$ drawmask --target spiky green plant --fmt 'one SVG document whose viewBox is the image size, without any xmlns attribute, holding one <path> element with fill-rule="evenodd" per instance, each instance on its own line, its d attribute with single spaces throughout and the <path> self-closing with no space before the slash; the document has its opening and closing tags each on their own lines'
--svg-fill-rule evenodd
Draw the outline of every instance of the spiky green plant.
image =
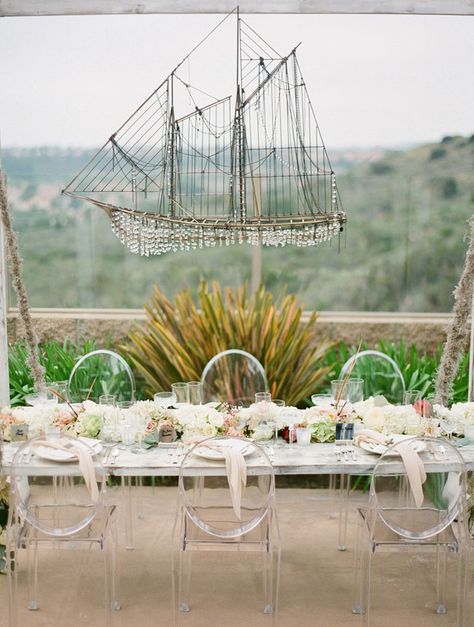
<svg viewBox="0 0 474 627">
<path fill-rule="evenodd" d="M 178 293 L 173 302 L 167 299 L 159 287 L 155 285 L 151 303 L 145 307 L 147 318 L 146 323 L 129 334 L 130 343 L 122 348 L 144 379 L 148 394 L 170 387 L 173 382 L 199 379 L 206 363 L 216 354 L 226 349 L 237 348 L 255 355 L 265 368 L 273 398 L 284 398 L 288 404 L 298 404 L 316 390 L 329 370 L 320 363 L 331 344 L 327 341 L 317 342 L 315 330 L 317 315 L 313 313 L 307 321 L 302 320 L 303 308 L 298 304 L 295 296 L 287 295 L 275 304 L 272 294 L 262 286 L 254 295 L 249 295 L 245 285 L 236 290 L 223 289 L 216 282 L 210 287 L 204 281 L 199 288 L 196 304 L 188 289 Z"/>
</svg>

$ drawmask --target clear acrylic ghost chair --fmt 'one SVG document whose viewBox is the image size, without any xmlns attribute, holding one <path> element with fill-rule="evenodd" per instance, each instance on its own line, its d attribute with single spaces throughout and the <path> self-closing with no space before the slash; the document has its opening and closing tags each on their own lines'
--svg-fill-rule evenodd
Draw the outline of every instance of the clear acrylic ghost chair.
<svg viewBox="0 0 474 627">
<path fill-rule="evenodd" d="M 26 558 L 28 609 L 38 610 L 37 584 L 38 580 L 38 548 L 100 550 L 104 556 L 106 621 L 107 626 L 112 625 L 112 611 L 120 609 L 117 596 L 116 536 L 114 516 L 115 507 L 105 503 L 105 486 L 106 474 L 99 460 L 93 460 L 98 490 L 97 498 L 93 497 L 86 486 L 83 475 L 77 463 L 53 463 L 47 468 L 35 464 L 34 450 L 42 444 L 51 442 L 40 437 L 25 442 L 19 447 L 12 460 L 10 475 L 10 496 L 6 554 L 9 596 L 10 627 L 18 627 L 18 574 L 20 549 L 25 549 Z M 53 440 L 63 446 L 77 443 L 77 439 L 62 437 Z M 95 452 L 82 442 L 81 447 L 92 457 Z"/>
<path fill-rule="evenodd" d="M 273 467 L 265 452 L 253 442 L 240 438 L 215 437 L 206 439 L 194 446 L 184 458 L 180 469 L 178 493 L 178 509 L 174 529 L 173 574 L 173 597 L 175 625 L 179 624 L 180 613 L 190 611 L 190 600 L 191 554 L 196 551 L 255 551 L 263 554 L 263 579 L 264 601 L 262 605 L 264 613 L 272 614 L 272 624 L 276 626 L 277 603 L 280 563 L 280 539 L 275 506 L 275 484 Z M 207 454 L 209 444 L 230 440 L 242 442 L 246 449 L 247 483 L 242 494 L 240 520 L 233 508 L 226 475 L 225 463 L 210 462 L 210 467 L 206 467 L 200 453 Z M 203 480 L 197 485 L 196 476 Z"/>
<path fill-rule="evenodd" d="M 343 366 L 341 370 L 339 378 L 343 379 L 353 365 L 351 372 L 351 377 L 364 379 L 364 398 L 368 398 L 371 396 L 383 395 L 390 402 L 396 404 L 402 402 L 405 389 L 405 382 L 401 371 L 397 363 L 390 357 L 382 352 L 374 350 L 366 350 L 358 353 L 349 358 Z"/>
<path fill-rule="evenodd" d="M 356 554 L 356 594 L 358 598 L 352 612 L 361 614 L 361 623 L 367 627 L 371 624 L 371 590 L 373 580 L 373 557 L 377 552 L 419 551 L 433 554 L 436 600 L 434 604 L 434 613 L 445 614 L 446 610 L 447 557 L 457 560 L 456 580 L 456 619 L 453 615 L 448 622 L 451 627 L 467 627 L 466 613 L 467 558 L 470 545 L 466 507 L 466 467 L 458 450 L 447 441 L 428 437 L 410 438 L 411 443 L 423 449 L 419 454 L 424 464 L 427 478 L 423 485 L 423 501 L 419 508 L 415 502 L 405 466 L 396 451 L 397 445 L 392 446 L 382 455 L 374 469 L 371 483 L 369 504 L 366 509 L 359 509 L 359 530 Z M 387 619 L 387 611 L 385 607 L 383 618 Z M 389 560 L 385 555 L 384 564 Z"/>
<path fill-rule="evenodd" d="M 81 402 L 87 398 L 99 403 L 99 396 L 108 394 L 115 395 L 117 401 L 135 401 L 135 379 L 130 367 L 122 356 L 110 350 L 101 349 L 88 353 L 81 357 L 75 365 L 71 373 L 68 386 L 70 402 Z"/>
<path fill-rule="evenodd" d="M 374 350 L 364 350 L 350 357 L 342 367 L 339 378 L 343 380 L 350 370 L 350 378 L 361 378 L 364 382 L 364 398 L 382 395 L 391 403 L 402 403 L 406 387 L 403 375 L 397 363 L 390 357 L 382 352 Z M 340 550 L 346 550 L 346 544 L 348 513 L 350 489 L 350 475 L 340 475 L 339 519 L 338 546 Z"/>
<path fill-rule="evenodd" d="M 257 358 L 245 351 L 237 349 L 229 349 L 216 355 L 208 362 L 203 371 L 201 378 L 204 404 L 211 401 L 220 402 L 228 402 L 233 405 L 240 406 L 248 406 L 255 402 L 255 392 L 268 391 L 268 383 L 264 368 Z"/>
<path fill-rule="evenodd" d="M 112 351 L 105 349 L 100 349 L 88 353 L 80 358 L 72 370 L 68 383 L 69 400 L 74 403 L 83 401 L 87 398 L 98 403 L 100 396 L 108 394 L 115 395 L 117 402 L 124 401 L 134 401 L 136 388 L 135 379 L 131 368 L 122 356 Z M 132 486 L 132 477 L 126 477 L 122 479 L 122 484 L 125 495 L 126 509 L 125 516 L 126 540 L 127 548 L 133 549 L 133 521 Z M 141 478 L 135 478 L 139 498 L 142 484 Z M 142 517 L 142 507 L 139 499 L 137 504 L 138 516 Z"/>
</svg>

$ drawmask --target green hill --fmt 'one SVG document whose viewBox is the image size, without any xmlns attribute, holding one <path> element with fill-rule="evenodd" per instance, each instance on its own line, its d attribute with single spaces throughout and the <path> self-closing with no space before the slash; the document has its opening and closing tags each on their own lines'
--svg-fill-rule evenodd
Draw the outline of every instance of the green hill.
<svg viewBox="0 0 474 627">
<path fill-rule="evenodd" d="M 283 249 L 263 249 L 263 281 L 276 292 L 285 289 L 299 294 L 308 308 L 349 310 L 410 311 L 450 311 L 452 304 L 452 292 L 462 268 L 465 251 L 466 221 L 474 211 L 474 141 L 473 137 L 445 137 L 441 142 L 421 146 L 404 151 L 335 151 L 333 160 L 343 201 L 349 217 L 347 229 L 338 243 L 310 249 L 287 247 Z M 86 162 L 93 151 L 48 148 L 3 150 L 2 159 L 9 183 L 9 197 L 25 263 L 25 275 L 32 305 L 46 307 L 139 307 L 148 299 L 153 283 L 159 282 L 169 294 L 186 285 L 194 289 L 200 278 L 217 279 L 228 285 L 236 285 L 251 277 L 252 249 L 247 246 L 179 253 L 148 259 L 134 256 L 123 248 L 112 233 L 106 216 L 99 210 L 60 195 L 60 189 Z"/>
</svg>

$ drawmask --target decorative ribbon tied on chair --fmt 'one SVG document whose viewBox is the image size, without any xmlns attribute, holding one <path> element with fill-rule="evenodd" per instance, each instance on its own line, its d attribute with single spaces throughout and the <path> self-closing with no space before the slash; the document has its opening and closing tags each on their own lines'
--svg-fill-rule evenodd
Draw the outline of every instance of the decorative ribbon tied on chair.
<svg viewBox="0 0 474 627">
<path fill-rule="evenodd" d="M 411 491 L 417 508 L 422 506 L 424 498 L 423 487 L 427 477 L 425 468 L 423 462 L 417 452 L 411 447 L 409 443 L 402 441 L 393 446 L 393 450 L 399 453 L 406 469 Z M 360 442 L 364 442 L 380 444 L 389 447 L 394 443 L 386 436 L 373 430 L 365 429 L 358 432 L 355 438 L 355 444 L 360 446 Z"/>
<path fill-rule="evenodd" d="M 90 449 L 83 443 L 79 441 L 73 442 L 67 439 L 44 439 L 38 440 L 33 443 L 33 448 L 44 447 L 71 453 L 77 456 L 79 467 L 82 473 L 87 488 L 93 502 L 96 503 L 99 498 L 99 492 L 97 484 L 94 464 Z"/>
<path fill-rule="evenodd" d="M 247 483 L 247 467 L 245 459 L 240 449 L 232 445 L 235 443 L 231 440 L 224 440 L 222 441 L 206 441 L 206 447 L 218 450 L 225 457 L 226 471 L 231 500 L 234 512 L 238 520 L 241 520 L 241 507 L 242 495 Z"/>
</svg>

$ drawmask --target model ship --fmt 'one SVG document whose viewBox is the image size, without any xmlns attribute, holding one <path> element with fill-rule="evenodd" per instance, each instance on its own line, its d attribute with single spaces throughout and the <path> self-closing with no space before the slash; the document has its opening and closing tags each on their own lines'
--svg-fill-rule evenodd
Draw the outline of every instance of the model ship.
<svg viewBox="0 0 474 627">
<path fill-rule="evenodd" d="M 251 244 L 308 246 L 327 241 L 341 232 L 346 221 L 332 168 L 320 132 L 294 47 L 286 56 L 281 56 L 244 21 L 237 9 L 218 24 L 236 16 L 236 59 L 233 71 L 236 77 L 234 92 L 222 97 L 212 96 L 199 87 L 193 86 L 185 75 L 186 64 L 206 42 L 207 37 L 193 49 L 124 123 L 65 188 L 62 193 L 91 202 L 109 215 L 114 233 L 132 252 L 145 255 L 246 242 Z M 187 94 L 188 110 L 176 97 L 178 89 Z"/>
</svg>

